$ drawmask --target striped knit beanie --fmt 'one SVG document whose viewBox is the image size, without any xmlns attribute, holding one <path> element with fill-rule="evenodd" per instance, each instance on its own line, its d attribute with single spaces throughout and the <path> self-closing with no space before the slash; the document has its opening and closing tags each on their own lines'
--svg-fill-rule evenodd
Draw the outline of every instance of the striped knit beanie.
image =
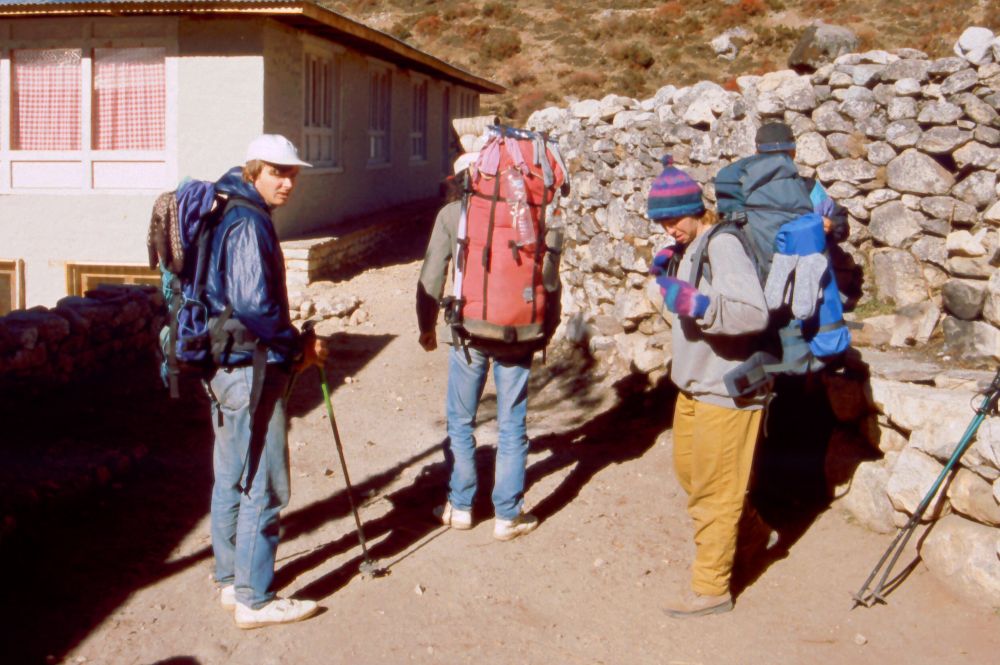
<svg viewBox="0 0 1000 665">
<path fill-rule="evenodd" d="M 647 203 L 648 217 L 653 220 L 658 220 L 699 215 L 705 211 L 702 199 L 702 190 L 699 184 L 684 172 L 673 166 L 673 157 L 667 154 L 661 160 L 665 168 L 652 184 Z"/>
</svg>

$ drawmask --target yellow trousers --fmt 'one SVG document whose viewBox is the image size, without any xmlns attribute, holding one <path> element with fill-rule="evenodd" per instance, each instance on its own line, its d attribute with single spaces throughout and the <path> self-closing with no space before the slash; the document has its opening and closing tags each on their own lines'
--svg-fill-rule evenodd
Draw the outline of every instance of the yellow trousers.
<svg viewBox="0 0 1000 665">
<path fill-rule="evenodd" d="M 730 409 L 698 401 L 681 393 L 677 399 L 673 421 L 675 470 L 680 484 L 688 495 L 688 512 L 694 523 L 696 552 L 692 568 L 692 589 L 698 594 L 717 595 L 728 592 L 737 545 L 737 536 L 744 509 L 762 411 Z M 748 517 L 759 519 L 753 511 L 748 511 Z"/>
</svg>

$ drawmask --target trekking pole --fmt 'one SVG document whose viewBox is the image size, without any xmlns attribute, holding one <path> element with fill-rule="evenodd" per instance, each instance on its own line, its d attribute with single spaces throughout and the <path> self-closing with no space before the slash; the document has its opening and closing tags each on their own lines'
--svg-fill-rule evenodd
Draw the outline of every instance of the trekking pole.
<svg viewBox="0 0 1000 665">
<path fill-rule="evenodd" d="M 999 367 L 991 383 L 983 394 L 983 399 L 972 420 L 948 461 L 929 490 L 905 525 L 900 529 L 858 592 L 853 595 L 854 604 L 852 609 L 860 605 L 870 607 L 877 602 L 886 604 L 883 592 L 890 574 L 922 517 L 944 481 L 954 466 L 970 446 L 974 435 L 987 415 L 996 415 L 1000 393 L 1000 369 Z M 869 587 L 881 570 L 882 574 L 874 588 Z M 888 560 L 888 565 L 882 570 Z"/>
<path fill-rule="evenodd" d="M 322 365 L 318 365 L 322 390 L 329 419 L 333 433 L 345 482 L 347 495 L 357 528 L 357 533 L 364 560 L 359 569 L 362 574 L 372 577 L 378 577 L 388 574 L 386 570 L 378 566 L 376 562 L 370 558 L 367 547 L 362 524 L 353 495 L 353 491 L 341 441 L 333 410 L 325 369 Z"/>
</svg>

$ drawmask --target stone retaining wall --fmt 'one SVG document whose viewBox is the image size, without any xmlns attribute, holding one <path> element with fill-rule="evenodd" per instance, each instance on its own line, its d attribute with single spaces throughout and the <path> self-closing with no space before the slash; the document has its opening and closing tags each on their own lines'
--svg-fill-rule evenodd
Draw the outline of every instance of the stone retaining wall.
<svg viewBox="0 0 1000 665">
<path fill-rule="evenodd" d="M 1000 359 L 1000 277 L 997 273 L 1000 217 L 1000 62 L 973 64 L 959 56 L 931 60 L 921 52 L 907 49 L 845 55 L 809 76 L 787 71 L 738 78 L 735 91 L 707 81 L 682 89 L 667 85 L 646 101 L 613 96 L 535 112 L 527 124 L 557 136 L 573 178 L 573 194 L 561 202 L 567 241 L 563 255 L 565 337 L 588 344 L 592 352 L 621 370 L 661 376 L 670 353 L 669 331 L 660 314 L 662 298 L 647 272 L 652 255 L 669 240 L 645 215 L 648 190 L 662 168 L 659 158 L 668 153 L 714 197 L 712 178 L 720 168 L 755 151 L 754 136 L 761 123 L 780 120 L 790 124 L 797 137 L 797 162 L 803 175 L 816 177 L 849 212 L 850 239 L 842 245 L 837 281 L 870 313 L 855 336 L 858 344 L 925 349 L 929 340 L 943 339 L 942 361 L 954 357 L 987 365 Z M 977 387 L 993 377 L 904 359 L 900 367 L 868 348 L 860 369 L 826 377 L 828 398 L 842 424 L 830 442 L 827 471 L 842 507 L 869 528 L 888 533 L 904 523 L 936 478 L 974 414 Z M 940 518 L 919 545 L 922 560 L 942 581 L 971 602 L 1000 608 L 1000 421 L 988 418 L 929 519 Z"/>
<path fill-rule="evenodd" d="M 863 354 L 865 373 L 849 372 L 825 377 L 828 400 L 843 429 L 832 437 L 827 455 L 827 474 L 838 506 L 867 528 L 886 534 L 905 524 L 934 483 L 958 445 L 982 403 L 982 392 L 993 378 L 992 372 L 964 370 L 918 359 L 866 350 Z M 926 512 L 923 522 L 935 522 L 923 537 L 915 538 L 921 559 L 931 572 L 955 593 L 973 603 L 1000 609 L 1000 419 L 988 416 L 979 428 L 971 445 Z M 903 558 L 897 572 L 909 561 Z"/>
<path fill-rule="evenodd" d="M 87 292 L 85 297 L 63 297 L 52 310 L 40 307 L 14 312 L 0 318 L 0 395 L 24 395 L 49 388 L 69 385 L 84 379 L 112 374 L 116 369 L 130 367 L 154 357 L 159 332 L 165 320 L 164 300 L 159 289 L 152 287 L 109 286 Z"/>
<path fill-rule="evenodd" d="M 884 303 L 893 313 L 868 320 L 865 334 L 878 342 L 902 347 L 925 343 L 933 334 L 942 333 L 947 352 L 967 358 L 1000 359 L 1000 278 L 994 269 L 1000 249 L 998 187 L 1000 159 L 1000 63 L 973 64 L 958 56 L 931 60 L 923 52 L 905 49 L 845 55 L 809 76 L 787 71 L 737 78 L 737 91 L 706 81 L 682 89 L 667 85 L 646 101 L 614 96 L 537 111 L 527 124 L 557 136 L 574 178 L 574 193 L 562 202 L 568 240 L 564 255 L 565 311 L 583 318 L 574 331 L 586 333 L 594 350 L 608 349 L 637 371 L 655 371 L 663 332 L 644 294 L 651 255 L 668 241 L 660 228 L 646 220 L 646 198 L 652 181 L 661 171 L 660 157 L 668 153 L 714 197 L 712 178 L 721 167 L 753 152 L 755 130 L 766 121 L 786 121 L 797 135 L 797 160 L 804 175 L 815 176 L 850 213 L 851 238 L 842 245 L 847 260 L 865 271 L 861 302 Z M 837 273 L 845 292 L 857 286 L 843 270 Z"/>
</svg>

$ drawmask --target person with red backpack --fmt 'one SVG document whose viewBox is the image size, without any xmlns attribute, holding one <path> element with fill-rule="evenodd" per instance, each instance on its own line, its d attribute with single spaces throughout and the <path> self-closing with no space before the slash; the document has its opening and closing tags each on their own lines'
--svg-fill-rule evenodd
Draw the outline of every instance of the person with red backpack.
<svg viewBox="0 0 1000 665">
<path fill-rule="evenodd" d="M 483 149 L 459 156 L 454 169 L 462 191 L 461 199 L 446 204 L 438 214 L 425 255 L 417 290 L 418 341 L 427 352 L 436 350 L 435 324 L 442 305 L 452 330 L 446 405 L 450 475 L 447 502 L 435 511 L 442 523 L 458 530 L 473 527 L 472 506 L 477 487 L 475 418 L 491 364 L 497 393 L 498 437 L 492 497 L 495 515 L 493 537 L 504 542 L 533 531 L 538 525 L 537 517 L 524 510 L 524 489 L 528 447 L 526 427 L 528 381 L 533 353 L 545 347 L 559 320 L 558 252 L 561 246 L 561 232 L 545 222 L 555 212 L 556 193 L 568 178 L 556 145 L 541 135 L 508 127 L 490 126 Z M 442 299 L 450 263 L 453 267 L 454 295 Z"/>
<path fill-rule="evenodd" d="M 688 496 L 688 512 L 694 524 L 696 552 L 692 567 L 690 586 L 669 600 L 665 611 L 671 617 L 691 617 L 728 611 L 733 608 L 730 581 L 737 554 L 738 532 L 743 550 L 745 537 L 768 538 L 766 528 L 752 509 L 747 509 L 746 495 L 764 406 L 761 397 L 731 397 L 723 377 L 753 353 L 757 336 L 767 328 L 768 309 L 754 262 L 735 234 L 708 232 L 717 221 L 716 212 L 705 208 L 700 184 L 674 165 L 667 155 L 663 172 L 655 179 L 648 197 L 648 218 L 662 225 L 675 242 L 655 255 L 652 270 L 664 298 L 664 306 L 672 315 L 672 357 L 669 374 L 679 390 L 673 418 L 674 449 L 673 456 L 676 476 Z M 706 256 L 710 272 L 695 265 L 694 256 Z"/>
</svg>

